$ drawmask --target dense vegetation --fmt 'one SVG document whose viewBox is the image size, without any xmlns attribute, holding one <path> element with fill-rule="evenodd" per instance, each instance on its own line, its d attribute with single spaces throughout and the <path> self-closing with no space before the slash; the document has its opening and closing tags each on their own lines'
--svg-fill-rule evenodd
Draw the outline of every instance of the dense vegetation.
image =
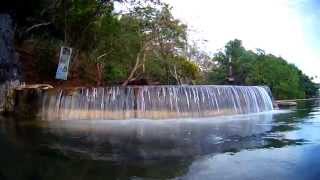
<svg viewBox="0 0 320 180">
<path fill-rule="evenodd" d="M 213 59 L 216 63 L 211 72 L 209 72 L 208 81 L 213 84 L 226 84 L 226 77 L 232 76 L 232 83 L 240 85 L 244 84 L 247 85 L 265 85 L 269 86 L 275 97 L 278 98 L 288 99 L 295 98 L 303 98 L 316 96 L 318 91 L 316 86 L 309 77 L 304 74 L 294 65 L 287 62 L 282 57 L 277 57 L 271 54 L 266 54 L 263 50 L 259 49 L 255 52 L 246 49 L 242 46 L 242 42 L 236 39 L 227 43 L 223 52 L 218 52 Z M 229 74 L 230 70 L 229 69 L 231 65 L 233 74 Z"/>
<path fill-rule="evenodd" d="M 33 68 L 39 78 L 38 82 L 56 82 L 54 78 L 60 46 L 71 46 L 74 50 L 69 78 L 69 82 L 76 79 L 81 84 L 101 85 L 120 84 L 126 85 L 133 81 L 142 79 L 159 84 L 221 84 L 254 85 L 266 85 L 270 87 L 276 98 L 302 98 L 315 96 L 317 92 L 315 84 L 295 66 L 287 63 L 284 59 L 269 54 L 265 54 L 263 50 L 251 51 L 244 48 L 240 40 L 234 40 L 227 43 L 225 50 L 217 53 L 212 57 L 199 49 L 195 43 L 188 40 L 188 27 L 172 16 L 170 6 L 161 2 L 148 0 L 137 1 L 79 0 L 34 0 L 23 2 L 13 0 L 5 2 L 0 11 L 10 13 L 15 20 L 17 26 L 16 31 L 17 47 L 26 50 L 33 55 Z M 115 5 L 128 8 L 114 9 Z"/>
</svg>

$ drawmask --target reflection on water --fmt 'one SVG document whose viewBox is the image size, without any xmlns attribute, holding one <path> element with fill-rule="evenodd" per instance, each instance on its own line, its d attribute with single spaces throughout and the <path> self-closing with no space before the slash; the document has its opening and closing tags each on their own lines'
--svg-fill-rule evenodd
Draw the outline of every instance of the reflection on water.
<svg viewBox="0 0 320 180">
<path fill-rule="evenodd" d="M 5 118 L 0 118 L 0 179 L 62 179 L 201 179 L 315 179 L 320 176 L 320 132 L 320 107 L 318 101 L 304 101 L 295 109 L 277 112 L 235 116 L 195 119 L 186 119 L 159 121 L 142 120 L 126 121 L 35 121 L 31 122 Z"/>
</svg>

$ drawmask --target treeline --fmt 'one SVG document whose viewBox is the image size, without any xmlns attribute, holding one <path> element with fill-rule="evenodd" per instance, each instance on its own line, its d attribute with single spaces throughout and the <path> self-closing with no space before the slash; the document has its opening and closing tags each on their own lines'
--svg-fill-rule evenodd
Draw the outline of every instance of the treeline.
<svg viewBox="0 0 320 180">
<path fill-rule="evenodd" d="M 57 64 L 57 56 L 60 46 L 68 46 L 74 49 L 72 65 L 69 78 L 74 78 L 89 82 L 95 82 L 95 85 L 121 84 L 126 85 L 132 81 L 137 80 L 144 79 L 160 84 L 195 84 L 200 77 L 200 70 L 195 61 L 190 60 L 188 55 L 189 47 L 187 36 L 187 26 L 172 16 L 170 7 L 166 4 L 156 1 L 134 1 L 122 2 L 91 0 L 86 1 L 80 0 L 34 0 L 37 8 L 28 9 L 33 12 L 25 12 L 30 16 L 18 22 L 17 34 L 20 42 L 27 43 L 33 47 L 35 52 L 38 75 L 44 78 L 53 79 Z M 122 7 L 116 10 L 114 6 L 116 3 Z"/>
<path fill-rule="evenodd" d="M 80 84 L 105 85 L 121 84 L 126 85 L 138 80 L 146 80 L 155 84 L 225 84 L 248 85 L 266 85 L 270 87 L 276 98 L 300 98 L 316 96 L 317 90 L 315 84 L 295 66 L 287 63 L 284 59 L 265 53 L 261 50 L 255 52 L 246 50 L 239 40 L 230 41 L 226 46 L 224 51 L 218 52 L 212 57 L 198 48 L 196 44 L 188 39 L 188 27 L 177 19 L 173 17 L 170 6 L 159 1 L 145 0 L 126 1 L 90 0 L 32 0 L 24 2 L 16 0 L 11 0 L 0 9 L 1 12 L 10 13 L 16 22 L 16 43 L 19 48 L 26 49 L 34 55 L 32 69 L 36 72 L 28 74 L 36 74 L 40 82 L 49 82 L 54 80 L 60 46 L 71 46 L 74 50 L 69 77 L 70 81 L 78 80 Z"/>
<path fill-rule="evenodd" d="M 214 84 L 221 84 L 230 83 L 240 85 L 265 85 L 269 86 L 275 98 L 280 99 L 309 98 L 318 95 L 318 89 L 315 83 L 306 75 L 294 65 L 289 63 L 281 57 L 278 57 L 271 54 L 266 54 L 263 50 L 259 49 L 254 52 L 250 50 L 246 50 L 242 45 L 241 41 L 236 39 L 227 43 L 225 47 L 224 51 L 218 52 L 213 59 L 216 64 L 208 74 L 208 82 Z M 232 79 L 226 79 L 226 77 L 230 78 Z"/>
</svg>

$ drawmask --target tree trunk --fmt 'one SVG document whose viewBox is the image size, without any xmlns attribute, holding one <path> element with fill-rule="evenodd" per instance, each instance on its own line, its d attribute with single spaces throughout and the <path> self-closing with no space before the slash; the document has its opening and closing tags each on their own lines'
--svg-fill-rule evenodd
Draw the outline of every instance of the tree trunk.
<svg viewBox="0 0 320 180">
<path fill-rule="evenodd" d="M 145 72 L 145 63 L 146 57 L 146 53 L 145 52 L 143 56 L 142 67 L 142 71 L 144 75 Z"/>
<path fill-rule="evenodd" d="M 97 77 L 96 82 L 97 82 L 97 86 L 101 86 L 103 83 L 103 65 L 99 63 L 96 64 L 97 73 Z"/>
<path fill-rule="evenodd" d="M 134 76 L 135 72 L 136 72 L 140 65 L 140 60 L 141 52 L 139 52 L 136 58 L 135 66 L 133 68 L 130 73 L 128 77 L 122 84 L 122 86 L 126 86 L 129 82 Z"/>
</svg>

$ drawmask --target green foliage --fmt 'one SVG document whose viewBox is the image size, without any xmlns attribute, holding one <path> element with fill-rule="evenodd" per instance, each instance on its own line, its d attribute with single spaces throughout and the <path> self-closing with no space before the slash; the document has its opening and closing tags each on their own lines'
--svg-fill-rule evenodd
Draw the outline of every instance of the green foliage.
<svg viewBox="0 0 320 180">
<path fill-rule="evenodd" d="M 239 40 L 235 40 L 228 43 L 227 44 L 224 52 L 220 52 L 215 55 L 214 60 L 216 62 L 216 66 L 209 72 L 208 81 L 213 84 L 227 84 L 226 80 L 229 75 L 229 66 L 232 66 L 232 75 L 235 80 L 234 83 L 241 85 L 264 85 L 269 86 L 275 98 L 282 99 L 287 99 L 313 97 L 317 94 L 317 88 L 310 78 L 302 73 L 296 66 L 289 64 L 283 59 L 281 57 L 277 57 L 270 54 L 266 55 L 264 51 L 259 48 L 256 53 L 249 51 L 244 48 Z M 228 62 L 230 58 L 232 62 Z"/>
<path fill-rule="evenodd" d="M 118 64 L 109 64 L 105 67 L 105 71 L 104 78 L 109 84 L 118 84 L 126 78 L 128 73 L 126 68 Z"/>
<path fill-rule="evenodd" d="M 312 81 L 313 79 L 308 77 L 307 75 L 306 75 L 294 65 L 290 65 L 292 66 L 292 68 L 296 69 L 297 72 L 299 76 L 299 80 L 301 88 L 304 90 L 306 98 L 308 98 L 315 97 L 319 95 L 319 87 L 313 82 Z"/>
<path fill-rule="evenodd" d="M 173 65 L 173 72 L 171 73 L 175 74 L 173 76 L 175 77 L 179 84 L 194 84 L 195 81 L 199 81 L 201 79 L 200 70 L 198 66 L 194 63 L 188 60 L 184 57 L 179 56 L 174 58 L 172 63 Z"/>
<path fill-rule="evenodd" d="M 301 98 L 305 98 L 305 93 L 301 86 L 298 72 L 296 68 L 294 68 L 284 60 L 280 58 L 271 55 L 268 55 L 261 57 L 253 64 L 254 68 L 249 72 L 246 80 L 247 84 L 254 85 L 268 85 L 276 98 L 286 99 Z"/>
<path fill-rule="evenodd" d="M 227 84 L 226 79 L 228 75 L 227 70 L 228 72 L 228 70 L 222 67 L 215 67 L 210 71 L 208 72 L 207 81 L 209 84 L 220 85 Z"/>
<path fill-rule="evenodd" d="M 175 82 L 173 81 L 175 80 L 168 80 L 168 76 L 166 68 L 164 68 L 165 66 L 165 64 L 154 57 L 150 57 L 150 59 L 146 62 L 145 67 L 145 75 L 147 79 L 150 79 L 161 84 L 166 84 L 169 82 L 167 81 L 171 81 Z"/>
<path fill-rule="evenodd" d="M 195 64 L 187 61 L 184 55 L 187 48 L 187 26 L 175 19 L 171 13 L 171 9 L 168 5 L 155 1 L 130 1 L 131 10 L 125 14 L 115 14 L 113 6 L 114 1 L 78 0 L 59 0 L 55 1 L 41 0 L 34 0 L 31 2 L 37 2 L 37 6 L 31 8 L 29 13 L 24 13 L 28 18 L 22 23 L 18 24 L 18 32 L 24 35 L 24 38 L 38 41 L 42 41 L 44 34 L 49 41 L 59 41 L 64 43 L 58 44 L 73 47 L 76 66 L 76 70 L 79 78 L 92 81 L 91 77 L 95 77 L 95 80 L 98 85 L 119 83 L 126 80 L 144 78 L 153 81 L 157 81 L 163 84 L 175 84 L 191 82 L 198 78 L 200 70 Z M 35 47 L 37 56 L 37 60 L 36 64 L 39 74 L 45 73 L 45 77 L 53 77 L 56 67 L 57 57 L 59 46 L 53 47 L 46 45 Z"/>
<path fill-rule="evenodd" d="M 126 55 L 130 56 L 130 58 L 126 57 L 127 61 L 131 64 L 129 76 L 126 81 L 139 78 L 144 78 L 157 81 L 166 84 L 174 84 L 179 83 L 181 77 L 175 74 L 177 66 L 175 61 L 183 52 L 186 48 L 186 26 L 172 16 L 170 7 L 167 5 L 146 6 L 142 5 L 138 5 L 132 9 L 132 11 L 127 15 L 122 16 L 121 21 L 126 22 L 125 26 L 128 26 L 132 29 L 122 34 L 131 35 L 128 37 L 136 37 L 131 40 L 131 43 L 126 46 L 134 45 L 132 43 L 133 41 L 137 45 L 131 46 L 130 51 L 126 52 Z M 156 75 L 155 73 L 161 73 Z"/>
<path fill-rule="evenodd" d="M 42 78 L 42 80 L 50 80 L 54 79 L 56 71 L 57 66 L 57 62 L 56 60 L 58 56 L 59 49 L 58 46 L 58 42 L 51 40 L 45 39 L 41 39 L 36 43 L 35 48 L 35 67 L 38 74 L 38 76 Z"/>
<path fill-rule="evenodd" d="M 256 55 L 254 52 L 245 50 L 246 49 L 242 46 L 242 42 L 236 39 L 233 41 L 228 42 L 226 46 L 225 47 L 225 51 L 223 52 L 219 52 L 215 55 L 214 60 L 215 62 L 216 60 L 217 65 L 218 66 L 214 67 L 213 72 L 209 73 L 209 77 L 212 82 L 219 84 L 224 84 L 229 82 L 226 81 L 229 74 L 229 66 L 233 67 L 232 68 L 232 76 L 234 79 L 234 84 L 239 84 L 237 85 L 245 84 L 245 80 L 248 73 L 252 70 L 254 62 L 256 59 Z"/>
</svg>

